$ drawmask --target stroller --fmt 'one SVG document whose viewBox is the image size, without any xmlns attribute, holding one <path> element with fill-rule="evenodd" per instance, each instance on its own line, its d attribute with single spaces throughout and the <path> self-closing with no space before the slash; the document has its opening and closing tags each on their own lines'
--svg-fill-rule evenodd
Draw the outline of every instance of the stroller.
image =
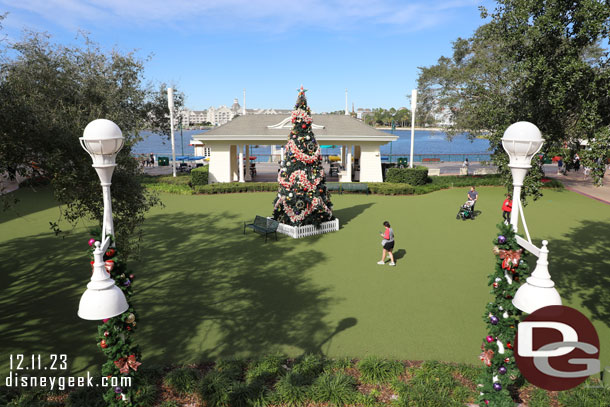
<svg viewBox="0 0 610 407">
<path fill-rule="evenodd" d="M 473 210 L 474 202 L 475 201 L 469 200 L 461 206 L 456 216 L 456 219 L 460 219 L 464 220 L 469 219 L 474 219 L 474 212 Z"/>
</svg>

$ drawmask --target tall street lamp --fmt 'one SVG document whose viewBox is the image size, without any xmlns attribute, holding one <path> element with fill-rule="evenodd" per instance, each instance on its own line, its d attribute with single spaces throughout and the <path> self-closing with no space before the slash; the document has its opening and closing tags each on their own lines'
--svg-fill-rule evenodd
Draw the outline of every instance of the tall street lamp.
<svg viewBox="0 0 610 407">
<path fill-rule="evenodd" d="M 176 166 L 175 149 L 174 126 L 174 97 L 173 88 L 167 88 L 168 96 L 168 106 L 170 113 L 170 123 L 172 154 L 172 171 L 173 177 L 176 177 Z"/>
<path fill-rule="evenodd" d="M 413 162 L 414 156 L 413 158 L 414 152 L 414 137 L 415 119 L 415 115 L 417 103 L 417 90 L 413 88 L 412 92 L 411 101 L 411 113 L 412 117 L 411 124 L 411 134 L 410 157 L 410 163 L 409 167 L 412 168 L 414 167 Z"/>
<path fill-rule="evenodd" d="M 104 119 L 97 119 L 87 125 L 80 140 L 82 146 L 90 155 L 93 161 L 93 165 L 100 179 L 103 192 L 103 203 L 104 207 L 102 229 L 102 242 L 95 242 L 93 272 L 87 288 L 80 301 L 78 313 L 79 317 L 88 320 L 99 320 L 119 315 L 129 308 L 124 294 L 106 271 L 103 255 L 109 246 L 114 232 L 110 190 L 112 174 L 116 166 L 116 157 L 125 142 L 121 130 L 114 122 Z"/>
<path fill-rule="evenodd" d="M 561 305 L 561 299 L 550 276 L 548 269 L 548 257 L 549 251 L 547 247 L 548 242 L 544 240 L 541 248 L 536 247 L 531 240 L 523 212 L 520 197 L 524 179 L 531 166 L 531 159 L 541 148 L 543 144 L 542 136 L 539 130 L 534 124 L 524 121 L 513 124 L 507 128 L 502 139 L 502 146 L 509 156 L 510 160 L 509 165 L 513 180 L 513 207 L 511 213 L 511 222 L 514 232 L 518 231 L 519 214 L 528 240 L 519 236 L 515 237 L 519 245 L 533 254 L 538 258 L 535 269 L 532 274 L 518 290 L 512 302 L 515 307 L 526 313 L 531 313 L 542 307 L 553 305 Z"/>
</svg>

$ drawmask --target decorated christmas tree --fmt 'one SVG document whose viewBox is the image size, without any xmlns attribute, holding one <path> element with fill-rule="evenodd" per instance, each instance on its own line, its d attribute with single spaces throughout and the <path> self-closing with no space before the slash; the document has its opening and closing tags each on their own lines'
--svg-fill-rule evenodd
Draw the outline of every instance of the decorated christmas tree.
<svg viewBox="0 0 610 407">
<path fill-rule="evenodd" d="M 291 118 L 293 124 L 288 141 L 285 146 L 285 151 L 278 175 L 278 194 L 274 202 L 274 209 L 273 218 L 285 224 L 293 226 L 312 225 L 318 226 L 323 222 L 333 220 L 332 207 L 330 200 L 330 194 L 326 187 L 324 170 L 322 164 L 320 149 L 312 129 L 312 119 L 305 95 L 306 90 L 301 87 L 298 92 L 298 97 Z"/>
<path fill-rule="evenodd" d="M 479 406 L 512 407 L 515 405 L 510 393 L 515 390 L 517 386 L 516 382 L 520 379 L 520 373 L 515 363 L 515 359 L 513 355 L 513 343 L 516 333 L 521 313 L 512 303 L 512 299 L 520 285 L 530 273 L 527 263 L 523 258 L 525 254 L 516 241 L 512 225 L 498 224 L 501 233 L 493 240 L 494 245 L 493 252 L 496 257 L 494 273 L 490 274 L 488 283 L 492 288 L 494 300 L 487 305 L 483 318 L 487 325 L 488 336 L 483 340 L 482 351 L 480 358 L 486 366 L 484 371 L 479 380 Z"/>
</svg>

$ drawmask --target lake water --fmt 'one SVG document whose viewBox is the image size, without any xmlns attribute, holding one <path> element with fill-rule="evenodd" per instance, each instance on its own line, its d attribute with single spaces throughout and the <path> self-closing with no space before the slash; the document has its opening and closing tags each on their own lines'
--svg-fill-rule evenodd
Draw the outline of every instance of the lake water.
<svg viewBox="0 0 610 407">
<path fill-rule="evenodd" d="M 471 141 L 464 135 L 455 136 L 451 141 L 447 140 L 446 133 L 436 131 L 417 130 L 415 134 L 415 145 L 414 150 L 415 160 L 419 161 L 423 158 L 439 157 L 446 161 L 463 161 L 467 156 L 470 161 L 489 160 L 489 142 L 484 139 L 475 139 Z M 157 134 L 149 132 L 142 132 L 143 141 L 134 146 L 133 151 L 137 154 L 148 154 L 152 152 L 161 156 L 171 156 L 171 142 Z M 408 156 L 410 152 L 410 130 L 397 130 L 393 133 L 400 137 L 397 141 L 381 146 L 381 155 L 387 157 L 391 154 L 393 157 Z M 176 155 L 194 155 L 194 147 L 189 145 L 192 136 L 206 132 L 204 130 L 184 130 L 181 138 L 179 130 L 175 135 Z M 251 155 L 270 155 L 270 146 L 252 147 Z M 338 148 L 323 149 L 323 154 L 338 154 L 341 149 Z M 390 133 L 389 129 L 383 131 Z"/>
</svg>

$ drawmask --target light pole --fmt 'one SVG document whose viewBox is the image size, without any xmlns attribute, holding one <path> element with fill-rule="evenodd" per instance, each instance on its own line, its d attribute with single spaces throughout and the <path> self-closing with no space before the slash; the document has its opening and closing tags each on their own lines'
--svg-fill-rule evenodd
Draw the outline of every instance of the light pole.
<svg viewBox="0 0 610 407">
<path fill-rule="evenodd" d="M 551 305 L 561 305 L 561 298 L 555 287 L 548 270 L 548 255 L 547 240 L 542 241 L 542 247 L 538 248 L 531 242 L 520 199 L 521 189 L 526 174 L 531 167 L 531 159 L 541 148 L 543 144 L 542 136 L 539 130 L 534 124 L 522 121 L 513 124 L 507 128 L 502 139 L 502 146 L 509 156 L 510 160 L 509 165 L 513 180 L 513 205 L 511 213 L 511 224 L 514 231 L 518 232 L 518 221 L 520 215 L 528 240 L 516 235 L 517 243 L 522 247 L 538 257 L 535 269 L 532 274 L 518 290 L 512 302 L 515 307 L 526 313 L 531 313 L 540 308 Z"/>
<path fill-rule="evenodd" d="M 411 101 L 411 110 L 412 114 L 411 127 L 411 134 L 410 157 L 410 168 L 413 168 L 414 143 L 414 134 L 415 120 L 415 116 L 417 97 L 417 90 L 413 88 L 412 92 Z"/>
<path fill-rule="evenodd" d="M 114 232 L 110 190 L 112 174 L 116 165 L 116 156 L 124 144 L 124 140 L 120 128 L 110 120 L 102 119 L 97 119 L 87 125 L 80 140 L 82 146 L 90 155 L 93 161 L 92 165 L 99 176 L 103 192 L 103 201 L 104 207 L 102 229 L 102 242 L 95 242 L 93 272 L 86 291 L 81 298 L 78 313 L 79 317 L 88 320 L 99 320 L 112 317 L 121 314 L 129 308 L 124 294 L 106 271 L 103 256 L 111 241 Z"/>
<path fill-rule="evenodd" d="M 168 96 L 168 105 L 170 113 L 171 138 L 172 154 L 172 171 L 173 177 L 176 177 L 176 163 L 175 152 L 174 129 L 174 105 L 173 88 L 167 88 Z"/>
</svg>

